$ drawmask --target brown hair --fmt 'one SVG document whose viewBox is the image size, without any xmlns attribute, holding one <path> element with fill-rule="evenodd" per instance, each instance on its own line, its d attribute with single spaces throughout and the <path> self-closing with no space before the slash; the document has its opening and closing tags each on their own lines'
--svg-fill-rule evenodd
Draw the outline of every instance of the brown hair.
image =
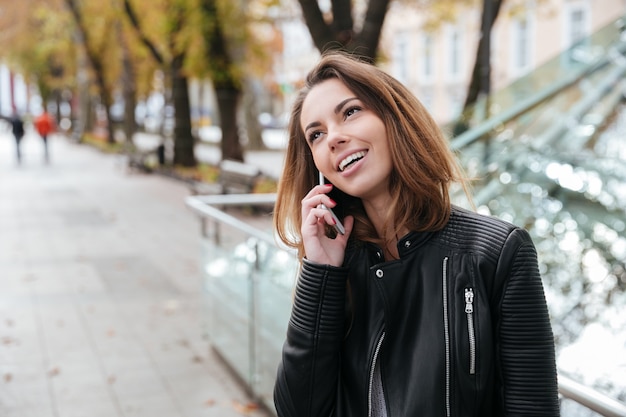
<svg viewBox="0 0 626 417">
<path fill-rule="evenodd" d="M 300 232 L 301 222 L 301 200 L 317 183 L 317 171 L 300 122 L 300 117 L 304 100 L 311 89 L 323 81 L 334 78 L 345 84 L 366 106 L 381 118 L 386 129 L 393 166 L 390 181 L 391 200 L 385 222 L 396 232 L 404 228 L 415 231 L 433 231 L 441 229 L 448 221 L 451 209 L 449 187 L 452 182 L 459 181 L 468 194 L 467 184 L 441 130 L 417 98 L 397 80 L 375 66 L 339 52 L 331 52 L 322 56 L 320 62 L 308 73 L 304 86 L 294 102 L 288 128 L 289 137 L 283 171 L 278 187 L 278 194 L 274 216 L 274 223 L 279 239 L 288 246 L 297 249 L 300 257 L 305 256 Z M 348 214 L 355 216 L 355 224 L 350 238 L 382 244 L 391 237 L 378 236 L 372 224 L 367 217 L 360 199 L 350 196 L 335 188 L 330 195 L 338 204 L 335 210 L 340 218 Z"/>
</svg>

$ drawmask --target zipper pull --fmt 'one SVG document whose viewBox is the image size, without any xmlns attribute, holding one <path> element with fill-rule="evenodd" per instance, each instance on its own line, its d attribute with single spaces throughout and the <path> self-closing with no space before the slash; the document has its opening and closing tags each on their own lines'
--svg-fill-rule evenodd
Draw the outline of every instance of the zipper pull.
<svg viewBox="0 0 626 417">
<path fill-rule="evenodd" d="M 473 289 L 471 288 L 466 288 L 465 291 L 465 304 L 466 302 L 465 308 L 465 312 L 469 314 L 469 313 L 473 313 L 473 300 L 474 296 Z"/>
</svg>

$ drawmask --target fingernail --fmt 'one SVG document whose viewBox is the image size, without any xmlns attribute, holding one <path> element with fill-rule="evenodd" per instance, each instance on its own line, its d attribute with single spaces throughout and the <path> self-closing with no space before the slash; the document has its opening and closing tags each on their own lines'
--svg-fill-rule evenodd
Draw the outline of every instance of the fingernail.
<svg viewBox="0 0 626 417">
<path fill-rule="evenodd" d="M 332 221 L 333 219 L 333 224 L 336 225 L 337 223 L 335 219 L 333 217 Z"/>
<path fill-rule="evenodd" d="M 330 202 L 334 205 L 336 205 L 337 204 L 331 197 Z"/>
</svg>

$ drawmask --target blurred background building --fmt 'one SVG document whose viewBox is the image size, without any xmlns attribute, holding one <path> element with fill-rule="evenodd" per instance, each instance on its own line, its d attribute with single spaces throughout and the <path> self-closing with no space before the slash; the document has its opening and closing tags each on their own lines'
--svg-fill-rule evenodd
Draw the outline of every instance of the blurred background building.
<svg viewBox="0 0 626 417">
<path fill-rule="evenodd" d="M 476 47 L 480 33 L 481 4 L 477 1 L 468 5 L 461 3 L 447 16 L 447 20 L 434 24 L 427 11 L 415 6 L 412 2 L 392 1 L 386 18 L 381 41 L 379 65 L 390 72 L 412 90 L 440 123 L 448 122 L 460 116 L 476 55 Z M 626 13 L 626 0 L 540 0 L 528 2 L 525 7 L 505 2 L 495 23 L 491 38 L 492 91 L 503 88 L 577 42 Z M 283 126 L 294 94 L 319 55 L 303 19 L 300 7 L 296 0 L 281 0 L 280 4 L 267 9 L 268 18 L 272 23 L 272 30 L 266 29 L 257 35 L 275 39 L 271 53 L 272 69 L 257 79 L 257 107 L 264 116 L 263 123 L 273 126 Z M 11 74 L 5 65 L 0 64 L 0 112 L 7 114 L 14 105 L 22 112 L 33 111 L 40 106 L 40 102 L 31 103 L 29 90 L 19 74 Z M 194 79 L 190 84 L 190 98 L 193 118 L 201 125 L 213 125 L 216 120 L 215 98 L 210 82 Z M 147 127 L 160 125 L 155 119 L 163 118 L 165 103 L 161 89 L 162 81 L 155 80 L 156 93 L 140 103 L 138 118 L 148 118 Z M 322 12 L 330 13 L 330 1 L 321 1 Z M 577 58 L 581 60 L 593 59 L 587 51 Z M 119 103 L 112 114 L 121 113 Z"/>
</svg>

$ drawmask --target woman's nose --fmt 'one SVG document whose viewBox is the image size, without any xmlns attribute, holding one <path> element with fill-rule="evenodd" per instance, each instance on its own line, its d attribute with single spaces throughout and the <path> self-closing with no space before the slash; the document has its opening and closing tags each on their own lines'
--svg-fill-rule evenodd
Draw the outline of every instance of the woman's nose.
<svg viewBox="0 0 626 417">
<path fill-rule="evenodd" d="M 341 130 L 337 129 L 329 129 L 327 139 L 327 143 L 330 149 L 334 150 L 347 142 L 347 138 Z"/>
</svg>

